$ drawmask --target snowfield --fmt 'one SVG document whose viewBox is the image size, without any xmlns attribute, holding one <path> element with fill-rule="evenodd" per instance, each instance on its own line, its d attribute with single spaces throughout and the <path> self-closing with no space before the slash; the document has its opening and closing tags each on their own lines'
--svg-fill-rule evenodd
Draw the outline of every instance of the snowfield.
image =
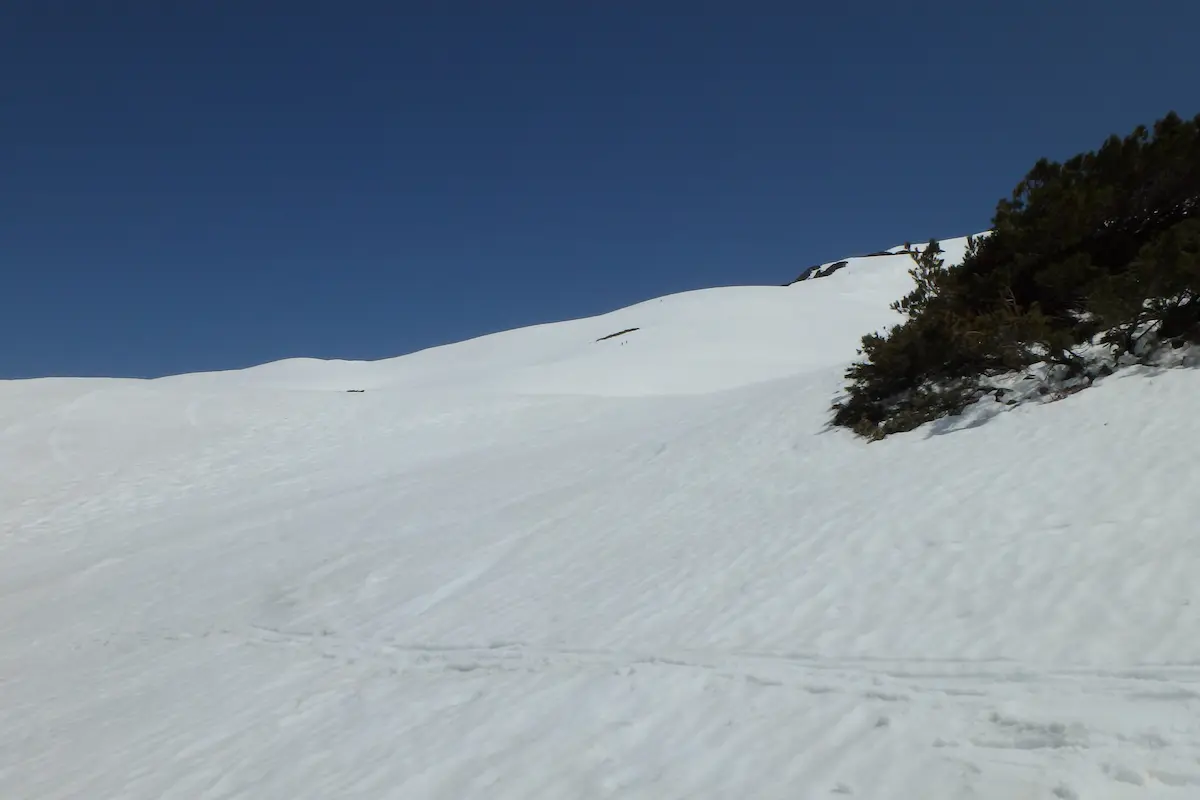
<svg viewBox="0 0 1200 800">
<path fill-rule="evenodd" d="M 1200 371 L 1128 369 L 1059 402 L 984 409 L 870 445 L 826 424 L 861 335 L 896 321 L 888 305 L 908 289 L 908 256 L 856 258 L 834 275 L 789 286 L 714 289 L 661 298 L 599 317 L 518 330 L 376 363 L 288 361 L 247 370 L 144 381 L 75 379 L 0 383 L 0 798 L 352 799 L 357 798 L 894 798 L 898 800 L 1200 798 Z"/>
</svg>

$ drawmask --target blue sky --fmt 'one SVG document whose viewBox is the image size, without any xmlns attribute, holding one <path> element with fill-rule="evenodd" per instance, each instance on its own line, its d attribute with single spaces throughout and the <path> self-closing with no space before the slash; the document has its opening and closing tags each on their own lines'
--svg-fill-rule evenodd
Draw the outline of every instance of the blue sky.
<svg viewBox="0 0 1200 800">
<path fill-rule="evenodd" d="M 9 0 L 0 29 L 0 378 L 64 375 L 148 376 L 244 366 L 292 356 L 374 359 L 513 327 L 599 313 L 663 294 L 714 285 L 784 283 L 810 264 L 930 236 L 955 236 L 985 228 L 995 206 L 1039 156 L 1063 158 L 1174 109 L 1189 116 L 1200 110 L 1195 42 L 1200 4 L 1180 1 L 1131 5 L 1076 1 L 787 3 L 781 2 L 327 2 L 246 0 L 193 3 Z"/>
</svg>

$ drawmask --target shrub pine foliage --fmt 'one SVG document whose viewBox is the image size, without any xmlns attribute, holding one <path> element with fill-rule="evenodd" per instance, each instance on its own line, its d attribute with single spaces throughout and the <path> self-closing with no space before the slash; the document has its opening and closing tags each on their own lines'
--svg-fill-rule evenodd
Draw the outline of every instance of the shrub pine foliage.
<svg viewBox="0 0 1200 800">
<path fill-rule="evenodd" d="M 991 235 L 970 242 L 962 264 L 943 269 L 936 241 L 925 248 L 912 272 L 916 288 L 892 306 L 906 318 L 883 335 L 864 336 L 859 360 L 847 370 L 847 394 L 833 406 L 834 422 L 869 438 L 879 438 L 961 410 L 981 395 L 983 378 L 1044 362 L 1062 366 L 1068 375 L 1080 375 L 1089 367 L 1078 351 L 1082 345 L 1098 341 L 1110 347 L 1115 358 L 1129 352 L 1144 356 L 1150 348 L 1200 342 L 1200 115 L 1185 121 L 1172 111 L 1149 129 L 1142 125 L 1123 138 L 1113 135 L 1096 150 L 1059 163 L 1042 158 L 995 209 Z"/>
</svg>

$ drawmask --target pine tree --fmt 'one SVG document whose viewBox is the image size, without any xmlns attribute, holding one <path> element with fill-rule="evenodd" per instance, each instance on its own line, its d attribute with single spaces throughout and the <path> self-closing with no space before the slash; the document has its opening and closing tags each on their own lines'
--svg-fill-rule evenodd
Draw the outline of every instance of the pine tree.
<svg viewBox="0 0 1200 800">
<path fill-rule="evenodd" d="M 875 438 L 960 409 L 979 394 L 982 379 L 999 371 L 1021 369 L 1040 360 L 1062 365 L 1076 375 L 1086 369 L 1078 348 L 1098 334 L 1119 354 L 1167 343 L 1200 342 L 1200 115 L 1188 121 L 1171 112 L 1148 129 L 1141 125 L 1125 137 L 1110 136 L 1099 148 L 1059 163 L 1042 158 L 997 206 L 990 236 L 970 240 L 962 265 L 946 269 L 936 240 L 914 257 L 914 290 L 891 306 L 906 318 L 885 335 L 865 336 L 859 360 L 847 370 L 847 394 L 834 405 L 834 423 Z"/>
</svg>

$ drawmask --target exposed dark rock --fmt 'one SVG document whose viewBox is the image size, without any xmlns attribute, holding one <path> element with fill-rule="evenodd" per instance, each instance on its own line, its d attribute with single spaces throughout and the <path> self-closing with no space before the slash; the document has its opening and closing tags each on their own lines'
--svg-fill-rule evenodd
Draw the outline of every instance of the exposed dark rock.
<svg viewBox="0 0 1200 800">
<path fill-rule="evenodd" d="M 788 286 L 798 282 L 825 277 L 848 265 L 848 261 L 843 260 L 826 265 L 815 265 L 805 269 L 793 282 L 783 285 Z"/>
<path fill-rule="evenodd" d="M 799 276 L 784 286 L 789 286 L 795 283 L 807 280 L 812 276 L 814 272 L 820 270 L 821 266 L 820 264 L 809 267 L 801 272 Z"/>
<path fill-rule="evenodd" d="M 639 330 L 640 328 L 635 327 L 616 332 L 602 337 L 596 340 L 597 342 L 604 341 L 610 339 L 629 333 Z"/>
<path fill-rule="evenodd" d="M 812 276 L 815 278 L 821 278 L 829 276 L 848 265 L 848 260 L 843 260 L 832 263 Z"/>
</svg>

